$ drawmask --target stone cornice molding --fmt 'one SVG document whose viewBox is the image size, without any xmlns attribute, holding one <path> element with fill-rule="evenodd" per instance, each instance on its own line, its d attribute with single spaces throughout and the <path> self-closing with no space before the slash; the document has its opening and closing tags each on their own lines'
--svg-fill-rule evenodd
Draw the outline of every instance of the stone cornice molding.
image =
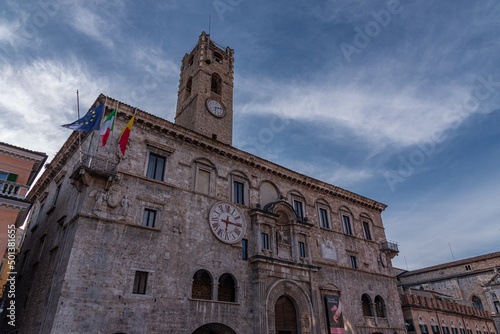
<svg viewBox="0 0 500 334">
<path fill-rule="evenodd" d="M 19 147 L 16 147 L 2 143 L 0 141 L 0 154 L 2 154 L 19 159 L 33 163 L 40 162 L 44 160 L 48 156 L 45 154 L 27 150 Z"/>
<path fill-rule="evenodd" d="M 388 206 L 386 205 L 338 187 L 302 174 L 238 149 L 230 145 L 222 143 L 161 118 L 124 103 L 101 94 L 93 105 L 95 106 L 107 100 L 109 106 L 119 104 L 116 116 L 130 120 L 136 110 L 135 124 L 172 137 L 203 149 L 226 157 L 275 176 L 308 188 L 321 194 L 336 197 L 360 206 L 381 212 Z M 60 169 L 75 152 L 78 146 L 78 138 L 77 131 L 74 131 L 58 152 L 42 176 L 34 189 L 30 192 L 29 197 L 34 198 L 40 189 L 44 189 Z M 89 133 L 83 133 L 82 142 L 86 139 Z"/>
</svg>

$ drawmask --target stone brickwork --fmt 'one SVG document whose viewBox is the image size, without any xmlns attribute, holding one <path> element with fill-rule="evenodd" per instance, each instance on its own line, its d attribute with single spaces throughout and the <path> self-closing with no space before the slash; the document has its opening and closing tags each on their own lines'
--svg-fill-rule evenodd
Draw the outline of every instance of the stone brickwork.
<svg viewBox="0 0 500 334">
<path fill-rule="evenodd" d="M 26 306 L 21 311 L 19 333 L 180 333 L 277 334 L 280 329 L 276 321 L 276 304 L 284 295 L 296 311 L 296 330 L 301 334 L 329 332 L 328 315 L 340 309 L 346 333 L 404 333 L 403 318 L 391 262 L 395 253 L 382 247 L 386 241 L 381 215 L 386 206 L 373 200 L 298 173 L 235 148 L 217 139 L 207 138 L 207 133 L 194 131 L 138 110 L 124 159 L 117 148 L 118 135 L 114 133 L 104 148 L 100 147 L 97 136 L 83 136 L 83 152 L 96 153 L 91 159 L 86 158 L 80 164 L 76 134 L 72 134 L 46 170 L 30 194 L 37 204 L 21 254 L 21 300 Z M 235 213 L 225 210 L 224 203 L 231 203 L 242 212 L 242 240 L 232 243 L 222 242 L 211 228 L 210 209 L 219 202 L 227 229 Z M 377 317 L 363 317 L 361 299 L 363 294 L 384 300 L 384 314 Z M 132 116 L 134 108 L 107 97 L 108 104 L 118 107 L 115 128 L 122 129 Z M 205 270 L 210 276 L 211 299 L 206 301 L 208 285 L 195 283 L 199 270 Z M 144 293 L 135 293 L 137 272 L 148 273 Z M 152 177 L 151 160 L 164 159 L 164 169 Z M 154 226 L 143 226 L 145 211 L 155 211 Z M 340 297 L 340 305 L 326 309 L 326 296 Z M 349 217 L 350 231 L 345 231 L 345 217 Z M 369 226 L 370 238 L 366 237 L 363 225 Z M 40 249 L 40 238 L 45 238 L 46 246 Z M 301 203 L 303 215 L 298 214 L 297 203 Z M 234 289 L 229 293 L 231 283 L 228 277 L 234 279 Z M 242 191 L 235 197 L 236 182 Z M 60 191 L 56 202 L 54 193 L 59 187 Z M 95 106 L 107 98 L 100 96 Z M 197 113 L 207 112 L 204 105 Z M 321 221 L 322 214 L 328 221 Z"/>
<path fill-rule="evenodd" d="M 474 306 L 474 300 L 479 300 L 481 306 L 476 302 L 476 307 L 482 307 L 494 321 L 497 333 L 500 332 L 500 276 L 498 272 L 500 269 L 500 252 L 496 252 L 475 257 L 452 262 L 408 272 L 403 272 L 398 275 L 398 284 L 401 292 L 405 291 L 411 288 L 430 290 L 456 298 L 467 302 L 469 306 Z"/>
</svg>

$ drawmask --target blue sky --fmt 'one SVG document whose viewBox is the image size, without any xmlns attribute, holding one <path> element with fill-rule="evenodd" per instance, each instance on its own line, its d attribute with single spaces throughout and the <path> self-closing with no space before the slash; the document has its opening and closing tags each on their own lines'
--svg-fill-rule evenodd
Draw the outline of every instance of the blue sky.
<svg viewBox="0 0 500 334">
<path fill-rule="evenodd" d="M 211 36 L 217 43 L 235 48 L 234 113 L 234 146 L 300 172 L 387 204 L 383 217 L 387 238 L 400 244 L 400 255 L 392 262 L 396 267 L 415 269 L 453 260 L 460 259 L 500 250 L 500 34 L 500 4 L 496 1 L 419 1 L 415 0 L 367 1 L 358 0 L 272 1 L 219 0 L 211 1 L 74 1 L 66 0 L 24 1 L 5 0 L 0 12 L 0 104 L 0 141 L 47 153 L 52 157 L 71 132 L 59 126 L 74 121 L 76 113 L 76 89 L 80 91 L 81 110 L 87 110 L 100 92 L 173 122 L 175 111 L 181 58 L 195 45 L 202 30 L 208 31 L 208 18 L 211 14 Z"/>
</svg>

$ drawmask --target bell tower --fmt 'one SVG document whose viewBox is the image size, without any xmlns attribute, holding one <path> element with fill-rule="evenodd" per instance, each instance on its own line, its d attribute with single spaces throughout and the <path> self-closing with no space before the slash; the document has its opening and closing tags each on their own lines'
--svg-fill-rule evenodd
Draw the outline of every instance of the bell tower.
<svg viewBox="0 0 500 334">
<path fill-rule="evenodd" d="M 183 57 L 180 76 L 175 123 L 179 125 L 226 144 L 232 145 L 233 96 L 234 51 L 228 47 L 224 48 L 211 41 L 210 36 L 203 31 L 196 45 L 191 52 Z"/>
</svg>

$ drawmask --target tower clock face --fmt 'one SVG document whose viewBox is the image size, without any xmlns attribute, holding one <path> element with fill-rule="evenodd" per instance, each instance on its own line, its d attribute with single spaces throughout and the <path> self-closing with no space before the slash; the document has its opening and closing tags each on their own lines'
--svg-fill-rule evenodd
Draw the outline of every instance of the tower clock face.
<svg viewBox="0 0 500 334">
<path fill-rule="evenodd" d="M 224 109 L 220 102 L 217 101 L 212 99 L 207 99 L 206 104 L 207 109 L 211 112 L 210 113 L 217 117 L 222 117 L 224 114 Z"/>
<path fill-rule="evenodd" d="M 209 215 L 209 223 L 213 233 L 220 241 L 227 243 L 235 243 L 241 240 L 246 230 L 246 222 L 244 216 L 237 206 L 231 203 L 217 202 L 211 209 Z"/>
</svg>

